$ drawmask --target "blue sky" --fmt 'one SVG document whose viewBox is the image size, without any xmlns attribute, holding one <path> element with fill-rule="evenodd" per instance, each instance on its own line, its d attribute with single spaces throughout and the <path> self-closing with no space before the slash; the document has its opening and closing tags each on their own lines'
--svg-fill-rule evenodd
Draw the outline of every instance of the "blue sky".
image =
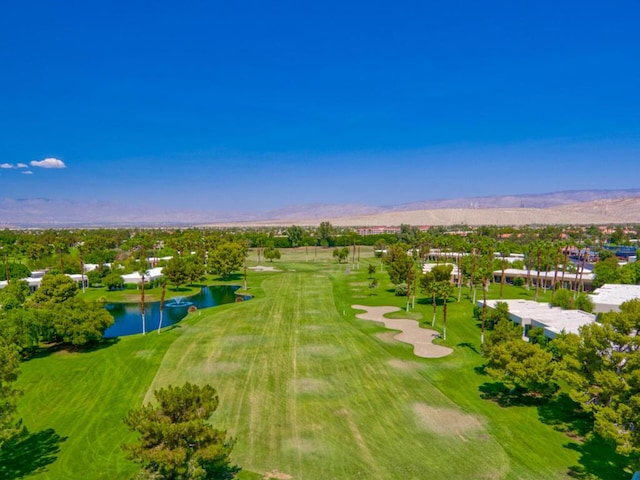
<svg viewBox="0 0 640 480">
<path fill-rule="evenodd" d="M 306 2 L 178 1 L 43 2 L 4 2 L 0 19 L 0 197 L 122 201 L 173 209 L 262 210 L 303 203 L 351 203 L 385 205 L 440 198 L 600 188 L 640 188 L 640 28 L 640 5 L 637 1 L 583 2 L 531 1 Z"/>
</svg>

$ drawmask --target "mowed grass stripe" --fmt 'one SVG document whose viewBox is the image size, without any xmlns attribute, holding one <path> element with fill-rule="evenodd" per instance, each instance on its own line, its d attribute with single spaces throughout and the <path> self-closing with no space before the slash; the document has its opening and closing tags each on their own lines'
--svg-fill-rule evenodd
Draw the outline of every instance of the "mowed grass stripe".
<svg viewBox="0 0 640 480">
<path fill-rule="evenodd" d="M 468 436 L 446 435 L 426 428 L 413 407 L 420 403 L 440 405 L 457 412 L 456 407 L 420 374 L 400 370 L 389 365 L 393 358 L 380 342 L 355 327 L 353 321 L 336 310 L 330 276 L 311 272 L 282 272 L 263 282 L 265 296 L 231 309 L 211 311 L 175 341 L 165 356 L 151 389 L 187 380 L 211 382 L 220 392 L 221 406 L 214 419 L 214 423 L 224 425 L 238 439 L 234 452 L 234 460 L 246 470 L 263 474 L 276 471 L 298 478 L 425 478 L 426 471 L 434 478 L 443 478 L 462 473 L 488 478 L 499 478 L 508 461 L 503 451 L 485 430 L 464 433 Z M 461 455 L 477 460 L 463 465 L 456 460 Z M 497 462 L 489 466 L 482 460 L 487 453 Z M 186 352 L 189 344 L 198 346 Z M 239 337 L 253 340 L 238 342 Z M 209 357 L 214 357 L 213 371 Z"/>
</svg>

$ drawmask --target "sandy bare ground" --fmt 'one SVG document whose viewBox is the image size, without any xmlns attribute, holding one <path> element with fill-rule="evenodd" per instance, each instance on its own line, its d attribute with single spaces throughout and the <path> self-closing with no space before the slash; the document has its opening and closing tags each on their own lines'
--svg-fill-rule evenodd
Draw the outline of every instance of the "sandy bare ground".
<svg viewBox="0 0 640 480">
<path fill-rule="evenodd" d="M 304 226 L 315 226 L 326 220 L 335 226 L 371 226 L 408 224 L 413 225 L 512 225 L 516 226 L 531 225 L 583 225 L 596 224 L 601 225 L 627 223 L 640 223 L 640 198 L 623 198 L 621 199 L 610 199 L 544 208 L 450 208 L 398 211 L 369 214 L 353 214 L 346 211 L 341 216 L 328 216 L 328 218 L 295 218 L 264 220 L 252 222 L 234 222 L 217 224 L 220 226 L 249 225 L 258 226 L 285 226 L 294 224 Z"/>
<path fill-rule="evenodd" d="M 355 315 L 360 319 L 374 321 L 383 323 L 387 329 L 401 330 L 401 333 L 394 335 L 395 339 L 414 346 L 414 355 L 425 358 L 439 358 L 449 355 L 453 350 L 449 347 L 433 344 L 433 339 L 440 335 L 434 330 L 421 328 L 417 321 L 409 319 L 389 319 L 384 317 L 385 314 L 401 310 L 396 307 L 386 306 L 374 307 L 358 305 L 352 305 L 352 309 L 365 310 L 365 313 Z"/>
<path fill-rule="evenodd" d="M 271 266 L 263 266 L 259 265 L 252 267 L 248 267 L 250 270 L 264 272 L 274 272 L 281 271 Z"/>
</svg>

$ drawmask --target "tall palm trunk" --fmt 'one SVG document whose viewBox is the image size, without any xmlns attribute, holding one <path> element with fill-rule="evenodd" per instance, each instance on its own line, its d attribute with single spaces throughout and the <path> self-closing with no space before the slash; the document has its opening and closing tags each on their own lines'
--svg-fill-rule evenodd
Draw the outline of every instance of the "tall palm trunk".
<svg viewBox="0 0 640 480">
<path fill-rule="evenodd" d="M 145 309 L 145 299 L 144 286 L 145 276 L 143 273 L 141 276 L 142 281 L 141 282 L 141 306 L 142 328 L 142 334 L 145 335 L 146 333 Z"/>
<path fill-rule="evenodd" d="M 244 277 L 244 289 L 246 292 L 247 288 L 247 258 L 245 254 L 244 261 L 243 269 Z"/>
<path fill-rule="evenodd" d="M 486 278 L 483 278 L 483 303 L 482 312 L 481 335 L 481 344 L 484 344 L 485 332 L 486 311 L 487 305 L 487 291 L 488 289 L 487 282 Z"/>
<path fill-rule="evenodd" d="M 162 287 L 160 303 L 160 318 L 158 328 L 158 334 L 159 334 L 162 327 L 163 321 L 163 314 L 164 308 L 165 294 L 166 284 L 163 280 Z"/>
<path fill-rule="evenodd" d="M 565 273 L 567 268 L 568 256 L 569 256 L 567 247 L 563 251 L 564 257 L 563 264 L 563 268 L 561 278 L 561 282 L 562 288 L 566 288 L 564 287 L 564 283 Z"/>
<path fill-rule="evenodd" d="M 542 251 L 539 249 L 537 252 L 537 266 L 536 285 L 535 296 L 534 298 L 537 302 L 538 298 L 539 289 L 540 275 L 541 261 Z"/>
<path fill-rule="evenodd" d="M 506 260 L 504 254 L 502 256 L 501 270 L 502 270 L 501 274 L 500 293 L 500 299 L 504 298 L 503 297 L 503 289 L 505 282 L 505 276 L 506 278 L 505 271 L 505 266 Z"/>
<path fill-rule="evenodd" d="M 475 305 L 476 299 L 476 279 L 475 277 L 477 264 L 476 249 L 473 249 L 472 252 L 471 262 L 470 283 L 470 291 L 473 295 L 472 305 Z"/>
<path fill-rule="evenodd" d="M 578 291 L 577 293 L 584 291 L 583 276 L 585 266 L 588 254 L 588 247 L 586 247 L 584 252 L 582 256 L 582 258 L 579 276 Z"/>
<path fill-rule="evenodd" d="M 81 278 L 82 292 L 85 293 L 85 280 L 84 265 L 83 256 L 81 252 L 80 255 L 81 274 Z"/>
<path fill-rule="evenodd" d="M 411 267 L 407 272 L 407 290 L 406 294 L 407 298 L 406 307 L 406 311 L 408 314 L 410 306 L 411 288 Z"/>
<path fill-rule="evenodd" d="M 457 265 L 458 273 L 457 271 L 458 279 L 457 277 L 458 289 L 458 294 L 457 301 L 459 302 L 461 301 L 462 283 L 462 279 L 461 258 L 461 254 L 462 253 L 458 252 L 457 261 Z"/>
<path fill-rule="evenodd" d="M 446 334 L 447 328 L 446 330 L 447 324 L 447 296 L 444 296 L 443 299 L 444 300 L 443 307 L 443 339 L 446 340 Z"/>
<path fill-rule="evenodd" d="M 435 327 L 436 318 L 437 308 L 436 299 L 436 295 L 435 291 L 433 292 L 432 293 L 432 302 L 433 310 L 432 323 L 432 327 Z"/>
<path fill-rule="evenodd" d="M 526 258 L 527 278 L 527 290 L 530 290 L 531 286 L 531 260 L 529 257 L 529 255 L 528 254 Z"/>
<path fill-rule="evenodd" d="M 556 249 L 554 257 L 554 276 L 552 290 L 552 300 L 554 297 L 557 286 L 557 282 L 559 263 L 559 255 L 560 251 Z"/>
</svg>

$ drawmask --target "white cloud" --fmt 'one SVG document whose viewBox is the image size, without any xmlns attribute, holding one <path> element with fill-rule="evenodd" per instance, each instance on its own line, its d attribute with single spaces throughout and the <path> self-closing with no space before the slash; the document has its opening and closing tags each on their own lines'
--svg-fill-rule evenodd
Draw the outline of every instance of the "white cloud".
<svg viewBox="0 0 640 480">
<path fill-rule="evenodd" d="M 21 174 L 28 175 L 32 175 L 33 173 L 32 171 L 28 170 L 20 172 Z"/>
<path fill-rule="evenodd" d="M 61 168 L 66 168 L 65 163 L 61 160 L 54 158 L 45 158 L 44 160 L 38 161 L 30 161 L 30 165 L 34 167 L 47 168 L 52 168 L 56 169 Z"/>
<path fill-rule="evenodd" d="M 0 165 L 0 169 L 12 169 L 15 167 L 12 164 L 8 163 L 3 163 L 1 164 Z"/>
<path fill-rule="evenodd" d="M 28 165 L 24 163 L 17 163 L 16 168 L 28 168 Z"/>
</svg>

